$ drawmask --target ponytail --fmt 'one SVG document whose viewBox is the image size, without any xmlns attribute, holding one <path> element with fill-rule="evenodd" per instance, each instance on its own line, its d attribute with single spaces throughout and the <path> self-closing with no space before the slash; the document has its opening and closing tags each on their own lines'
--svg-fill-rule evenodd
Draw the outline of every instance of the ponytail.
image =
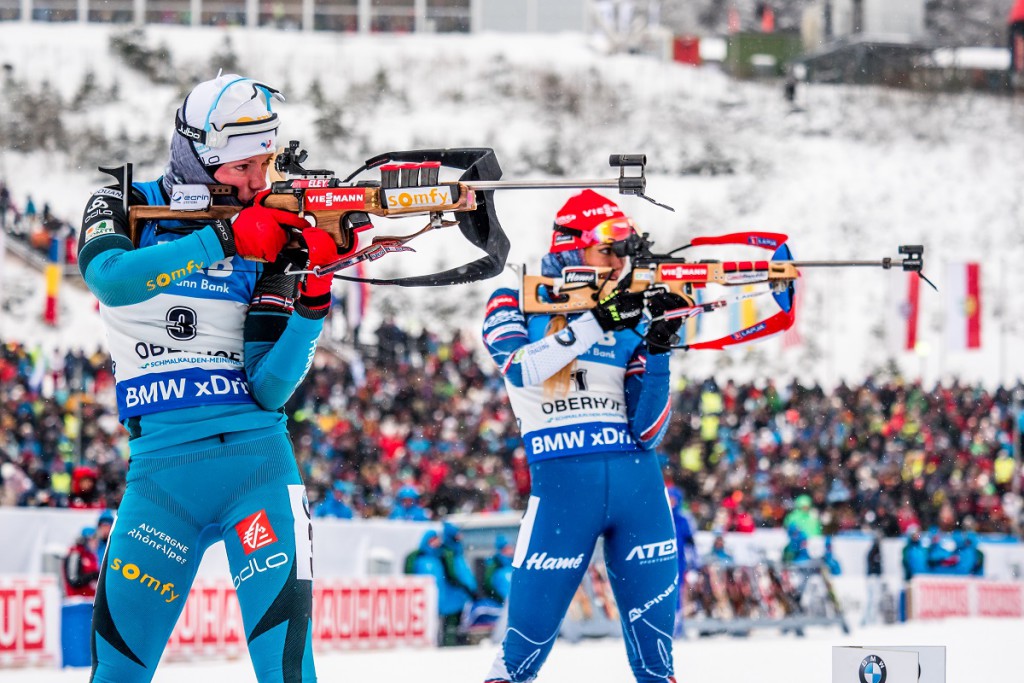
<svg viewBox="0 0 1024 683">
<path fill-rule="evenodd" d="M 569 391 L 572 375 L 576 368 L 577 359 L 573 358 L 569 363 L 543 382 L 544 394 L 546 398 L 565 397 Z M 565 315 L 556 315 L 551 317 L 545 332 L 545 337 L 556 334 L 569 326 Z"/>
</svg>

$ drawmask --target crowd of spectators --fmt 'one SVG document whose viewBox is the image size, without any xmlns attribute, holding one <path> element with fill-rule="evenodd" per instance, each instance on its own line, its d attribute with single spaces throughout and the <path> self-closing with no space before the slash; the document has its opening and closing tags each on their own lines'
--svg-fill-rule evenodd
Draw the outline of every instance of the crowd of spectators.
<svg viewBox="0 0 1024 683">
<path fill-rule="evenodd" d="M 1020 476 L 1013 458 L 1016 412 L 1011 389 L 1000 388 L 993 392 L 956 383 L 927 390 L 915 383 L 869 379 L 859 386 L 840 385 L 831 391 L 794 384 L 778 388 L 771 380 L 759 385 L 716 384 L 713 380 L 680 386 L 674 394 L 676 416 L 661 447 L 668 457 L 669 474 L 685 490 L 699 528 L 735 531 L 749 517 L 757 527 L 781 527 L 800 496 L 809 496 L 825 535 L 863 528 L 877 529 L 889 537 L 905 534 L 910 527 L 932 527 L 949 514 L 957 527 L 964 523 L 982 532 L 1020 534 L 1021 498 L 1013 491 L 1014 476 Z"/>
<path fill-rule="evenodd" d="M 788 526 L 793 520 L 827 535 L 868 528 L 891 537 L 942 523 L 982 532 L 1020 535 L 1021 500 L 1014 490 L 1015 462 L 1012 455 L 1016 413 L 1010 388 L 993 391 L 957 384 L 926 389 L 912 382 L 869 379 L 857 387 L 843 384 L 830 391 L 815 386 L 679 380 L 673 393 L 674 417 L 659 452 L 667 479 L 682 491 L 697 529 L 728 532 Z M 345 360 L 324 354 L 287 405 L 291 434 L 314 511 L 323 503 L 322 516 L 405 518 L 410 504 L 434 519 L 456 512 L 523 510 L 529 494 L 529 472 L 501 378 L 486 360 L 480 361 L 458 334 L 446 339 L 428 331 L 410 335 L 388 319 L 377 331 L 378 344 L 350 354 Z M 50 358 L 10 342 L 0 352 L 0 504 L 117 507 L 126 473 L 126 435 L 117 423 L 109 358 L 103 353 L 70 352 Z"/>
</svg>

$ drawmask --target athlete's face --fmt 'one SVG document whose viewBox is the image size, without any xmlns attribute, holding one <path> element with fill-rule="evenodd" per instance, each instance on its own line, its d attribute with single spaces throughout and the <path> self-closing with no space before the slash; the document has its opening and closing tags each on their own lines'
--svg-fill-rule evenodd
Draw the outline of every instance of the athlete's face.
<svg viewBox="0 0 1024 683">
<path fill-rule="evenodd" d="M 610 244 L 597 244 L 583 249 L 583 261 L 584 265 L 595 267 L 603 267 L 612 269 L 611 281 L 615 282 L 619 279 L 624 262 L 623 258 L 615 254 Z"/>
<path fill-rule="evenodd" d="M 267 153 L 232 162 L 227 163 L 218 168 L 213 177 L 219 183 L 231 186 L 237 189 L 238 199 L 243 203 L 249 203 L 256 194 L 267 187 L 267 173 L 272 155 Z"/>
</svg>

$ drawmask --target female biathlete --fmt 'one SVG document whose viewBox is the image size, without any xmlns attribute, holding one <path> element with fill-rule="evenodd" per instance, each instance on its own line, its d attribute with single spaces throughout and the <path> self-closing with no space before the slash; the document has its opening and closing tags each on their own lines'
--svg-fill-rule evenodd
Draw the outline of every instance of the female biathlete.
<svg viewBox="0 0 1024 683">
<path fill-rule="evenodd" d="M 680 321 L 646 321 L 644 306 L 653 318 L 686 302 L 667 291 L 650 296 L 618 290 L 591 311 L 567 316 L 522 315 L 517 291 L 501 288 L 489 299 L 483 330 L 484 341 L 503 375 L 530 465 L 532 488 L 514 554 L 507 629 L 502 649 L 486 679 L 487 683 L 533 681 L 549 653 L 569 605 L 586 570 L 599 535 L 604 537 L 604 557 L 621 617 L 629 662 L 637 681 L 673 681 L 672 638 L 678 583 L 675 530 L 655 449 L 669 422 L 669 351 Z M 542 259 L 542 275 L 560 277 L 565 266 L 610 267 L 613 280 L 618 280 L 624 263 L 617 245 L 633 233 L 632 223 L 614 202 L 589 189 L 571 197 L 557 214 L 549 253 Z M 643 340 L 637 330 L 646 328 Z"/>
</svg>

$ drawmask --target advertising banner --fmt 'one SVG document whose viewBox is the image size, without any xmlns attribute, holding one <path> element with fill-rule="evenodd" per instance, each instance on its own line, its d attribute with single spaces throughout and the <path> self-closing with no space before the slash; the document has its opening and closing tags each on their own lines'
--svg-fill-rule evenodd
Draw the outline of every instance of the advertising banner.
<svg viewBox="0 0 1024 683">
<path fill-rule="evenodd" d="M 60 635 L 59 595 L 56 579 L 52 577 L 22 577 L 0 576 L 0 668 L 13 666 L 34 665 L 59 665 L 61 652 Z"/>
</svg>

